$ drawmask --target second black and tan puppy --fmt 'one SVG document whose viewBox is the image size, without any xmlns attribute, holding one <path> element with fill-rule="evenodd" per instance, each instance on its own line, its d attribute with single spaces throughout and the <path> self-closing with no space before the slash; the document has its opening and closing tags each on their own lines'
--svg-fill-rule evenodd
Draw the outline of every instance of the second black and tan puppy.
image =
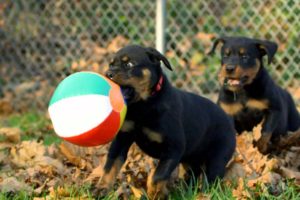
<svg viewBox="0 0 300 200">
<path fill-rule="evenodd" d="M 235 127 L 238 133 L 246 130 L 251 132 L 252 128 L 263 120 L 262 135 L 256 144 L 259 150 L 263 153 L 267 153 L 270 146 L 269 142 L 276 144 L 280 135 L 284 135 L 289 131 L 295 131 L 300 128 L 300 117 L 295 105 L 291 96 L 287 91 L 280 88 L 272 79 L 263 65 L 263 57 L 267 55 L 269 64 L 277 50 L 277 44 L 273 42 L 243 37 L 221 37 L 215 41 L 211 52 L 212 54 L 219 43 L 223 44 L 221 51 L 221 67 L 219 73 L 219 81 L 222 86 L 219 95 L 218 103 L 226 113 L 234 118 L 235 123 Z"/>
<path fill-rule="evenodd" d="M 171 69 L 170 64 L 166 58 L 155 49 L 133 45 L 123 48 L 117 52 L 110 64 L 109 69 L 106 73 L 106 76 L 121 86 L 123 93 L 128 105 L 128 110 L 125 123 L 111 145 L 109 151 L 106 163 L 104 169 L 104 175 L 102 179 L 102 187 L 110 187 L 113 183 L 116 176 L 127 157 L 128 150 L 133 143 L 136 143 L 144 152 L 152 157 L 159 159 L 158 165 L 153 175 L 148 178 L 147 191 L 152 197 L 157 191 L 166 192 L 166 183 L 172 172 L 180 163 L 192 170 L 196 178 L 201 172 L 201 166 L 205 166 L 205 171 L 207 178 L 210 183 L 214 181 L 217 177 L 222 178 L 225 172 L 225 166 L 232 156 L 235 149 L 235 131 L 232 123 L 223 110 L 209 100 L 191 93 L 185 92 L 172 87 L 163 72 L 161 66 L 161 60 L 170 71 Z"/>
</svg>

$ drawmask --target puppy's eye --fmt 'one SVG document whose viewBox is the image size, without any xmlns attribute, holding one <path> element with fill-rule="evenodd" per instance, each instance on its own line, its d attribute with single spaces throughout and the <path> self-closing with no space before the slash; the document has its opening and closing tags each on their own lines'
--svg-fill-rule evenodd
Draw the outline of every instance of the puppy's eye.
<svg viewBox="0 0 300 200">
<path fill-rule="evenodd" d="M 109 66 L 109 68 L 113 68 L 113 63 L 110 63 Z"/>
<path fill-rule="evenodd" d="M 249 56 L 244 54 L 244 55 L 241 56 L 243 60 L 247 60 L 249 57 Z"/>
<path fill-rule="evenodd" d="M 134 64 L 131 62 L 127 62 L 126 65 L 127 68 L 130 68 L 134 67 Z"/>
</svg>

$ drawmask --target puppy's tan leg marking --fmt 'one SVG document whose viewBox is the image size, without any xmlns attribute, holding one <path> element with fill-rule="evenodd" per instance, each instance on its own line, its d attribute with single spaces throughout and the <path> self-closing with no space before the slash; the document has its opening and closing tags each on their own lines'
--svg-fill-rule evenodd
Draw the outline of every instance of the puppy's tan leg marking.
<svg viewBox="0 0 300 200">
<path fill-rule="evenodd" d="M 104 171 L 104 173 L 101 179 L 100 183 L 102 188 L 106 188 L 110 189 L 113 185 L 120 170 L 123 164 L 123 163 L 118 157 L 114 162 L 114 163 L 110 170 L 107 172 Z"/>
<path fill-rule="evenodd" d="M 240 103 L 233 103 L 229 104 L 221 102 L 220 103 L 220 107 L 229 115 L 233 116 L 237 114 L 243 109 L 243 105 Z"/>
<path fill-rule="evenodd" d="M 134 122 L 129 120 L 125 120 L 121 128 L 121 131 L 125 132 L 129 132 L 133 130 L 134 130 Z"/>
<path fill-rule="evenodd" d="M 153 131 L 148 128 L 143 128 L 143 133 L 145 133 L 150 140 L 158 143 L 162 143 L 163 141 L 163 139 L 160 133 Z"/>
</svg>

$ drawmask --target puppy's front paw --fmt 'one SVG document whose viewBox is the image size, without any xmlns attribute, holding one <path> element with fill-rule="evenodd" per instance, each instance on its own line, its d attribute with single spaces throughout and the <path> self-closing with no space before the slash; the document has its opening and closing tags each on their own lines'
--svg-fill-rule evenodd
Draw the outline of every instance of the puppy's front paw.
<svg viewBox="0 0 300 200">
<path fill-rule="evenodd" d="M 147 185 L 147 194 L 150 199 L 166 199 L 166 198 L 168 194 L 168 192 L 166 181 L 162 181 L 164 182 L 160 182 L 155 184 Z"/>
<path fill-rule="evenodd" d="M 148 177 L 147 182 L 147 194 L 150 200 L 151 199 L 166 199 L 167 196 L 169 191 L 168 192 L 167 185 L 167 181 L 160 181 L 156 183 L 153 182 L 153 177 L 154 171 L 152 171 Z"/>
<path fill-rule="evenodd" d="M 92 195 L 95 197 L 103 197 L 107 196 L 112 189 L 115 181 L 114 177 L 111 176 L 111 173 L 106 173 L 104 171 L 101 177 L 96 184 L 95 184 L 93 189 L 92 190 Z"/>
<path fill-rule="evenodd" d="M 99 198 L 100 197 L 106 197 L 109 193 L 109 188 L 94 188 L 92 191 L 92 195 L 95 197 Z"/>
<path fill-rule="evenodd" d="M 255 145 L 262 154 L 266 154 L 268 153 L 270 138 L 271 138 L 271 134 L 262 134 L 262 135 L 259 139 L 259 140 L 254 142 L 254 147 Z"/>
</svg>

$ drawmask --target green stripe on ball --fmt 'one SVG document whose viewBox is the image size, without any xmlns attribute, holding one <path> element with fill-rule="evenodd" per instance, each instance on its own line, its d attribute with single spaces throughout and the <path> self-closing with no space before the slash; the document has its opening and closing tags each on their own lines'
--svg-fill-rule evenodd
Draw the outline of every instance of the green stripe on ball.
<svg viewBox="0 0 300 200">
<path fill-rule="evenodd" d="M 99 75 L 95 73 L 87 72 L 78 72 L 71 75 L 66 78 L 59 84 L 54 93 L 50 101 L 49 106 L 60 100 L 70 97 L 78 96 L 83 95 L 90 95 L 95 94 L 108 96 L 111 87 L 108 82 Z"/>
</svg>

